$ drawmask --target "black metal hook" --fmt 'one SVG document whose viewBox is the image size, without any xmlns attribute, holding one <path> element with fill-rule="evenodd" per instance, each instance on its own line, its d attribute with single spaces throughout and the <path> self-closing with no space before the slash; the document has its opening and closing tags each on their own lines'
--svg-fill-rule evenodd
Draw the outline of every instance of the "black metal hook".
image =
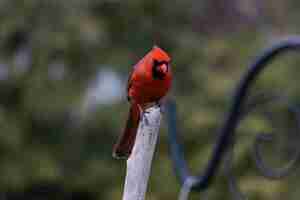
<svg viewBox="0 0 300 200">
<path fill-rule="evenodd" d="M 171 156 L 176 173 L 182 185 L 185 185 L 188 180 L 193 180 L 191 185 L 189 187 L 193 190 L 200 191 L 206 189 L 211 183 L 222 161 L 227 149 L 230 145 L 231 139 L 233 137 L 240 118 L 242 114 L 242 108 L 251 85 L 267 65 L 276 57 L 285 52 L 292 50 L 300 50 L 300 37 L 296 37 L 281 41 L 262 52 L 262 54 L 256 58 L 240 81 L 233 97 L 231 106 L 228 113 L 225 117 L 224 123 L 219 132 L 219 135 L 216 141 L 211 158 L 208 163 L 206 168 L 204 170 L 203 174 L 197 175 L 191 175 L 186 162 L 182 148 L 182 145 L 178 142 L 176 106 L 174 101 L 168 102 L 167 107 L 168 138 L 170 145 Z"/>
</svg>

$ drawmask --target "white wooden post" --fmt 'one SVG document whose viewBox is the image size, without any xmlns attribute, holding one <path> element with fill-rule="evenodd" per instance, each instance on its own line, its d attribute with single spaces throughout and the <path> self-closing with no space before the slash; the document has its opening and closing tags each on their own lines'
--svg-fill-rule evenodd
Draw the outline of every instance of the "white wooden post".
<svg viewBox="0 0 300 200">
<path fill-rule="evenodd" d="M 152 159 L 157 141 L 158 134 L 160 126 L 161 116 L 160 108 L 157 106 L 153 106 L 146 109 L 145 116 L 140 122 L 138 130 L 134 147 L 131 155 L 127 161 L 127 168 L 125 184 L 123 196 L 123 200 L 144 200 L 151 168 Z"/>
</svg>

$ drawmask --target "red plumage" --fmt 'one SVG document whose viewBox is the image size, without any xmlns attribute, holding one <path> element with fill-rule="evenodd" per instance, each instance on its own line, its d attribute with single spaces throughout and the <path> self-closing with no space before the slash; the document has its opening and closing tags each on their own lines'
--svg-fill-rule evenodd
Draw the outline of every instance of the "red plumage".
<svg viewBox="0 0 300 200">
<path fill-rule="evenodd" d="M 166 95 L 171 86 L 172 79 L 172 75 L 170 67 L 170 58 L 168 54 L 157 46 L 154 46 L 151 51 L 144 56 L 134 67 L 129 77 L 127 89 L 128 100 L 130 101 L 131 105 L 125 129 L 123 133 L 114 147 L 113 152 L 114 157 L 119 158 L 128 158 L 130 155 L 135 142 L 139 121 L 141 117 L 141 113 L 147 104 L 152 103 L 158 103 L 160 99 Z"/>
</svg>

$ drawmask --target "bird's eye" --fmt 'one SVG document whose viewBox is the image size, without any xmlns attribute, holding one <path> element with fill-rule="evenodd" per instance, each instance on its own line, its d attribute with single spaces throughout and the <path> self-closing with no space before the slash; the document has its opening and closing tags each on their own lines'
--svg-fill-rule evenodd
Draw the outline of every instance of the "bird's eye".
<svg viewBox="0 0 300 200">
<path fill-rule="evenodd" d="M 161 63 L 157 60 L 154 59 L 153 64 L 153 66 L 154 68 L 160 65 Z"/>
</svg>

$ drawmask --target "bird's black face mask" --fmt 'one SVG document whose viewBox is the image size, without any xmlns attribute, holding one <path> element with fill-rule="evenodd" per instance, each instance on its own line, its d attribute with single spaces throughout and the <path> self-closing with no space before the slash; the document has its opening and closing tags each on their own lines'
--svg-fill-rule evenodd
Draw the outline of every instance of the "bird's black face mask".
<svg viewBox="0 0 300 200">
<path fill-rule="evenodd" d="M 169 63 L 165 61 L 160 61 L 154 60 L 152 68 L 152 74 L 154 79 L 163 80 L 167 73 L 169 69 Z"/>
</svg>

